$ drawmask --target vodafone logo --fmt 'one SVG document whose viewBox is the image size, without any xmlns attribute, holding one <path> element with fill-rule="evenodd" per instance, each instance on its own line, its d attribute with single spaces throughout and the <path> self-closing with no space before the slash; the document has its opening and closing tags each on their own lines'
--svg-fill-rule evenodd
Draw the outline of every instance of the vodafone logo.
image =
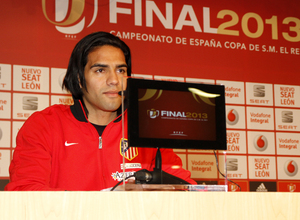
<svg viewBox="0 0 300 220">
<path fill-rule="evenodd" d="M 267 149 L 268 143 L 267 138 L 263 135 L 259 135 L 255 137 L 254 140 L 254 146 L 256 150 L 261 151 L 265 151 Z"/>
<path fill-rule="evenodd" d="M 84 11 L 85 5 L 85 0 L 65 0 L 63 1 L 59 0 L 55 0 L 55 11 L 54 20 L 51 20 L 48 15 L 50 10 L 47 6 L 46 0 L 42 0 L 42 5 L 43 13 L 45 17 L 50 23 L 54 24 L 56 29 L 60 32 L 66 34 L 77 34 L 81 32 L 85 27 L 89 27 L 93 24 L 96 19 L 98 11 L 98 0 L 94 0 L 94 9 L 93 16 L 91 20 L 87 26 L 85 16 L 82 16 Z"/>
<path fill-rule="evenodd" d="M 229 109 L 229 110 L 226 116 L 226 120 L 229 125 L 233 125 L 237 124 L 237 123 L 239 120 L 239 116 L 238 112 L 234 109 Z"/>
<path fill-rule="evenodd" d="M 284 169 L 285 173 L 289 176 L 294 176 L 296 175 L 298 171 L 298 167 L 297 163 L 293 160 L 290 160 L 286 161 L 284 165 Z"/>
<path fill-rule="evenodd" d="M 66 74 L 66 72 L 62 72 L 59 77 L 58 79 L 58 83 L 61 89 L 63 82 L 64 78 Z"/>
</svg>

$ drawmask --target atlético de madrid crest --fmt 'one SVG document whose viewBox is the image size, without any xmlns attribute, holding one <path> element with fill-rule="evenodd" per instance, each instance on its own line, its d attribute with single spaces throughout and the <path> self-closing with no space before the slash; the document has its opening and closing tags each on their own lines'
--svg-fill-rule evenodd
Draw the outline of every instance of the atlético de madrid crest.
<svg viewBox="0 0 300 220">
<path fill-rule="evenodd" d="M 121 156 L 123 156 L 123 152 L 124 152 L 124 156 L 127 160 L 131 161 L 132 160 L 136 157 L 137 157 L 138 153 L 138 149 L 135 147 L 129 147 L 128 144 L 128 140 L 126 139 L 121 138 L 120 141 L 120 152 Z"/>
</svg>

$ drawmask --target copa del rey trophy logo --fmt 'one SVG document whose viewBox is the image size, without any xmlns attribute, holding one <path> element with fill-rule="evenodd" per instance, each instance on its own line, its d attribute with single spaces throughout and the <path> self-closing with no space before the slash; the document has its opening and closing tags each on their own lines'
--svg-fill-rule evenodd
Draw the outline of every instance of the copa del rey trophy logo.
<svg viewBox="0 0 300 220">
<path fill-rule="evenodd" d="M 147 115 L 152 119 L 157 118 L 159 115 L 159 111 L 154 109 L 150 109 L 152 110 L 147 110 Z"/>
<path fill-rule="evenodd" d="M 296 185 L 292 183 L 290 184 L 288 184 L 287 187 L 290 192 L 294 192 L 296 189 Z"/>
<path fill-rule="evenodd" d="M 49 18 L 47 4 L 47 0 L 42 0 L 42 9 L 45 17 L 50 23 L 54 24 L 56 29 L 60 32 L 66 34 L 77 34 L 82 31 L 84 27 L 89 27 L 93 24 L 96 19 L 98 11 L 98 0 L 94 0 L 94 9 L 93 16 L 91 20 L 87 26 L 86 23 L 86 17 L 84 16 L 82 17 L 84 11 L 85 5 L 85 0 L 55 0 L 55 11 L 54 20 Z M 50 2 L 53 3 L 53 1 Z"/>
</svg>

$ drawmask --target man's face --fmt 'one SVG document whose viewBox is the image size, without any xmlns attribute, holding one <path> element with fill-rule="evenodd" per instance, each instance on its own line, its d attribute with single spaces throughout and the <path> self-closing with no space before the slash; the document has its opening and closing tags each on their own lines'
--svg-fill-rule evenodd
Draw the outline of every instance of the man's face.
<svg viewBox="0 0 300 220">
<path fill-rule="evenodd" d="M 104 113 L 108 113 L 115 112 L 120 106 L 122 101 L 120 96 L 118 92 L 126 89 L 126 82 L 127 70 L 127 66 L 124 55 L 121 49 L 108 45 L 103 46 L 99 47 L 89 53 L 87 63 L 84 70 L 84 75 L 85 77 L 87 90 L 83 89 L 83 99 L 87 108 L 89 112 L 89 119 L 91 115 L 98 115 Z"/>
</svg>

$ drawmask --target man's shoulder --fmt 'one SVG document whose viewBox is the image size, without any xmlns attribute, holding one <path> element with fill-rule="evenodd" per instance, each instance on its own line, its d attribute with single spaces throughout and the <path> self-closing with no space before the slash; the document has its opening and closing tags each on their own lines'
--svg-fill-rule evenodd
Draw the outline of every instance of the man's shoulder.
<svg viewBox="0 0 300 220">
<path fill-rule="evenodd" d="M 59 118 L 63 116 L 67 116 L 70 112 L 70 106 L 66 105 L 59 104 L 55 104 L 55 105 L 50 106 L 40 111 L 37 111 L 32 114 L 29 119 L 45 118 L 49 118 L 54 120 L 56 118 L 54 117 L 59 117 Z"/>
<path fill-rule="evenodd" d="M 64 121 L 68 122 L 71 120 L 69 114 L 70 116 L 71 111 L 70 110 L 70 106 L 60 105 L 55 105 L 47 107 L 43 110 L 34 112 L 24 123 L 20 131 L 22 133 L 27 132 L 32 133 L 33 131 L 38 132 L 45 132 L 45 131 L 50 129 L 51 127 L 53 131 L 53 129 L 57 129 L 61 123 L 66 122 Z"/>
<path fill-rule="evenodd" d="M 54 104 L 56 105 L 52 105 L 40 111 L 35 112 L 34 114 L 49 115 L 57 114 L 61 114 L 70 110 L 70 106 L 68 105 L 58 104 Z"/>
<path fill-rule="evenodd" d="M 68 111 L 70 109 L 70 105 L 57 104 L 53 104 L 55 105 L 52 105 L 48 107 L 41 111 L 41 112 L 45 114 L 55 112 L 61 112 Z"/>
</svg>

